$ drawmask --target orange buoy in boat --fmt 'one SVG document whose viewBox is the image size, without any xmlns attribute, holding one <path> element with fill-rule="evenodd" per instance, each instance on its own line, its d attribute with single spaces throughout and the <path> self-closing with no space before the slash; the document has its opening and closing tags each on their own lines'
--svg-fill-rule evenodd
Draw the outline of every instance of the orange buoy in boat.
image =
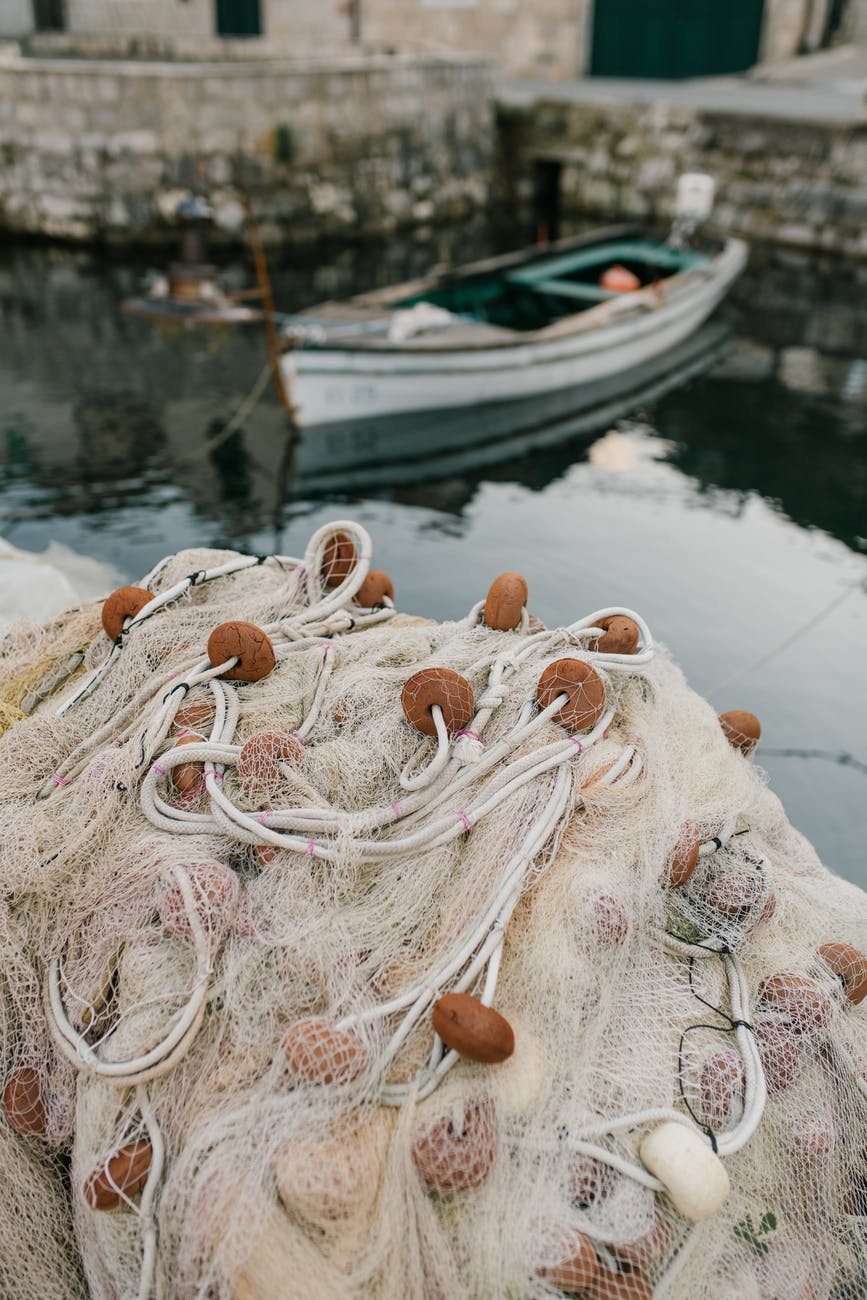
<svg viewBox="0 0 867 1300">
<path fill-rule="evenodd" d="M 473 717 L 475 710 L 474 694 L 470 683 L 462 676 L 453 670 L 445 667 L 431 667 L 421 670 L 408 679 L 402 690 L 401 701 L 406 718 L 417 730 L 427 735 L 436 735 L 436 726 L 432 713 L 433 706 L 437 704 L 441 708 L 446 729 L 451 733 L 466 727 Z"/>
<path fill-rule="evenodd" d="M 102 608 L 102 622 L 105 632 L 115 642 L 122 632 L 124 623 L 127 618 L 134 618 L 154 597 L 154 593 L 146 589 L 128 586 L 116 590 L 107 597 Z"/>
<path fill-rule="evenodd" d="M 633 292 L 641 288 L 641 282 L 638 276 L 622 265 L 617 264 L 606 269 L 600 278 L 600 286 L 610 292 L 620 293 Z"/>
</svg>

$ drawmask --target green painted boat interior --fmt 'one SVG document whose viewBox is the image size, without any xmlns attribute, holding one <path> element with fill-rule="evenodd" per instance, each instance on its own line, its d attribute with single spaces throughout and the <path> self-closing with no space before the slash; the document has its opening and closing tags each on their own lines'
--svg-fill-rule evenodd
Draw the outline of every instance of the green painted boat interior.
<svg viewBox="0 0 867 1300">
<path fill-rule="evenodd" d="M 457 315 L 520 331 L 537 330 L 564 316 L 573 315 L 619 294 L 601 287 L 599 281 L 607 268 L 623 266 L 637 276 L 642 286 L 707 263 L 711 259 L 692 249 L 642 241 L 618 241 L 539 259 L 506 271 L 445 281 L 433 289 L 401 301 L 400 307 L 410 307 L 422 301 L 441 307 Z"/>
</svg>

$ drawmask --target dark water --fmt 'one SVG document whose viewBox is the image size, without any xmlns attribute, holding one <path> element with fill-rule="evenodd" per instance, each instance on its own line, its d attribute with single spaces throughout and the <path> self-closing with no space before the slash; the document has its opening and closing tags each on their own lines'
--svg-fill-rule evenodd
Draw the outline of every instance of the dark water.
<svg viewBox="0 0 867 1300">
<path fill-rule="evenodd" d="M 447 457 L 439 456 L 430 429 L 373 472 L 347 471 L 309 447 L 289 447 L 281 411 L 269 390 L 240 430 L 215 449 L 206 447 L 252 386 L 265 360 L 259 328 L 170 329 L 119 314 L 118 302 L 137 289 L 143 267 L 105 264 L 88 255 L 19 248 L 0 255 L 0 534 L 19 547 L 41 551 L 52 540 L 109 562 L 127 579 L 139 577 L 163 554 L 195 543 L 299 554 L 312 529 L 334 516 L 356 517 L 373 533 L 377 563 L 393 574 L 401 606 L 440 617 L 463 612 L 503 569 L 520 569 L 529 581 L 532 610 L 547 622 L 568 620 L 603 604 L 620 603 L 639 609 L 684 668 L 692 684 L 719 708 L 751 708 L 765 726 L 760 759 L 795 824 L 811 838 L 830 867 L 867 887 L 867 588 L 867 267 L 758 256 L 723 312 L 729 335 L 714 326 L 618 401 L 606 394 L 599 407 L 531 435 L 474 446 L 472 421 Z M 461 231 L 437 242 L 321 253 L 314 263 L 274 267 L 278 303 L 288 310 L 423 272 L 436 262 L 486 252 L 485 232 Z M 226 269 L 237 284 L 252 282 L 242 265 Z"/>
</svg>

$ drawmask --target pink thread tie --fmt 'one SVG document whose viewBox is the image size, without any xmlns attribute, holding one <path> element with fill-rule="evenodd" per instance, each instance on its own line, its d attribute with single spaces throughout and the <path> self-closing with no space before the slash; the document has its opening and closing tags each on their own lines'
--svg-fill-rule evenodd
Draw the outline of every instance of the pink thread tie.
<svg viewBox="0 0 867 1300">
<path fill-rule="evenodd" d="M 463 824 L 466 831 L 469 832 L 472 828 L 472 823 L 469 817 L 465 811 L 461 810 L 458 815 Z"/>
<path fill-rule="evenodd" d="M 158 764 L 154 763 L 151 770 L 157 773 L 158 775 L 163 776 L 165 775 L 165 769 Z"/>
<path fill-rule="evenodd" d="M 571 743 L 575 744 L 577 747 L 579 755 L 584 752 L 584 747 L 582 742 L 578 739 L 574 737 L 570 737 Z"/>
<path fill-rule="evenodd" d="M 465 736 L 468 736 L 476 740 L 480 743 L 482 743 L 482 739 L 479 733 L 470 729 L 460 729 L 454 733 L 454 739 Z"/>
<path fill-rule="evenodd" d="M 307 854 L 309 857 L 313 857 L 315 852 L 315 842 L 313 838 L 308 839 Z"/>
<path fill-rule="evenodd" d="M 52 777 L 55 786 L 60 788 L 69 786 L 70 782 L 60 776 L 55 772 Z"/>
<path fill-rule="evenodd" d="M 255 820 L 261 825 L 265 825 L 267 820 L 270 815 L 270 810 L 267 810 L 256 815 Z"/>
<path fill-rule="evenodd" d="M 401 809 L 399 804 L 393 802 L 389 805 L 394 814 L 395 818 L 400 818 L 402 815 Z"/>
</svg>

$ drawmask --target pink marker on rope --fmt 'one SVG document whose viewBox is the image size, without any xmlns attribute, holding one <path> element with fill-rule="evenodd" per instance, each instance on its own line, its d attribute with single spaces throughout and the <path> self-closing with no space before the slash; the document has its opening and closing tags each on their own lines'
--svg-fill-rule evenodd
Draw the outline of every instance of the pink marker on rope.
<svg viewBox="0 0 867 1300">
<path fill-rule="evenodd" d="M 465 811 L 461 810 L 458 815 L 463 824 L 466 831 L 469 832 L 472 828 L 472 823 L 469 817 Z"/>
<path fill-rule="evenodd" d="M 58 773 L 54 772 L 52 779 L 56 787 L 60 788 L 69 786 L 70 782 L 62 777 Z"/>
<path fill-rule="evenodd" d="M 166 773 L 165 769 L 155 762 L 152 766 L 151 770 L 155 772 L 160 776 L 164 776 Z"/>
<path fill-rule="evenodd" d="M 292 737 L 296 739 L 300 745 L 304 746 L 304 740 L 296 730 L 291 732 Z"/>
<path fill-rule="evenodd" d="M 603 734 L 603 739 L 607 739 L 609 735 L 611 729 L 607 727 L 604 731 Z"/>
<path fill-rule="evenodd" d="M 578 752 L 580 756 L 584 751 L 584 747 L 583 743 L 578 739 L 574 737 L 570 737 L 570 741 L 577 746 Z"/>
<path fill-rule="evenodd" d="M 402 815 L 400 805 L 394 802 L 389 805 L 394 814 L 395 818 L 400 818 Z"/>
<path fill-rule="evenodd" d="M 256 815 L 255 820 L 261 825 L 265 825 L 267 820 L 271 814 L 269 809 Z"/>
<path fill-rule="evenodd" d="M 308 856 L 313 857 L 315 853 L 315 840 L 311 838 L 309 840 L 308 838 L 307 853 Z"/>
<path fill-rule="evenodd" d="M 468 736 L 476 740 L 480 743 L 482 743 L 482 739 L 479 733 L 470 729 L 459 729 L 454 734 L 454 739 L 465 736 Z"/>
</svg>

